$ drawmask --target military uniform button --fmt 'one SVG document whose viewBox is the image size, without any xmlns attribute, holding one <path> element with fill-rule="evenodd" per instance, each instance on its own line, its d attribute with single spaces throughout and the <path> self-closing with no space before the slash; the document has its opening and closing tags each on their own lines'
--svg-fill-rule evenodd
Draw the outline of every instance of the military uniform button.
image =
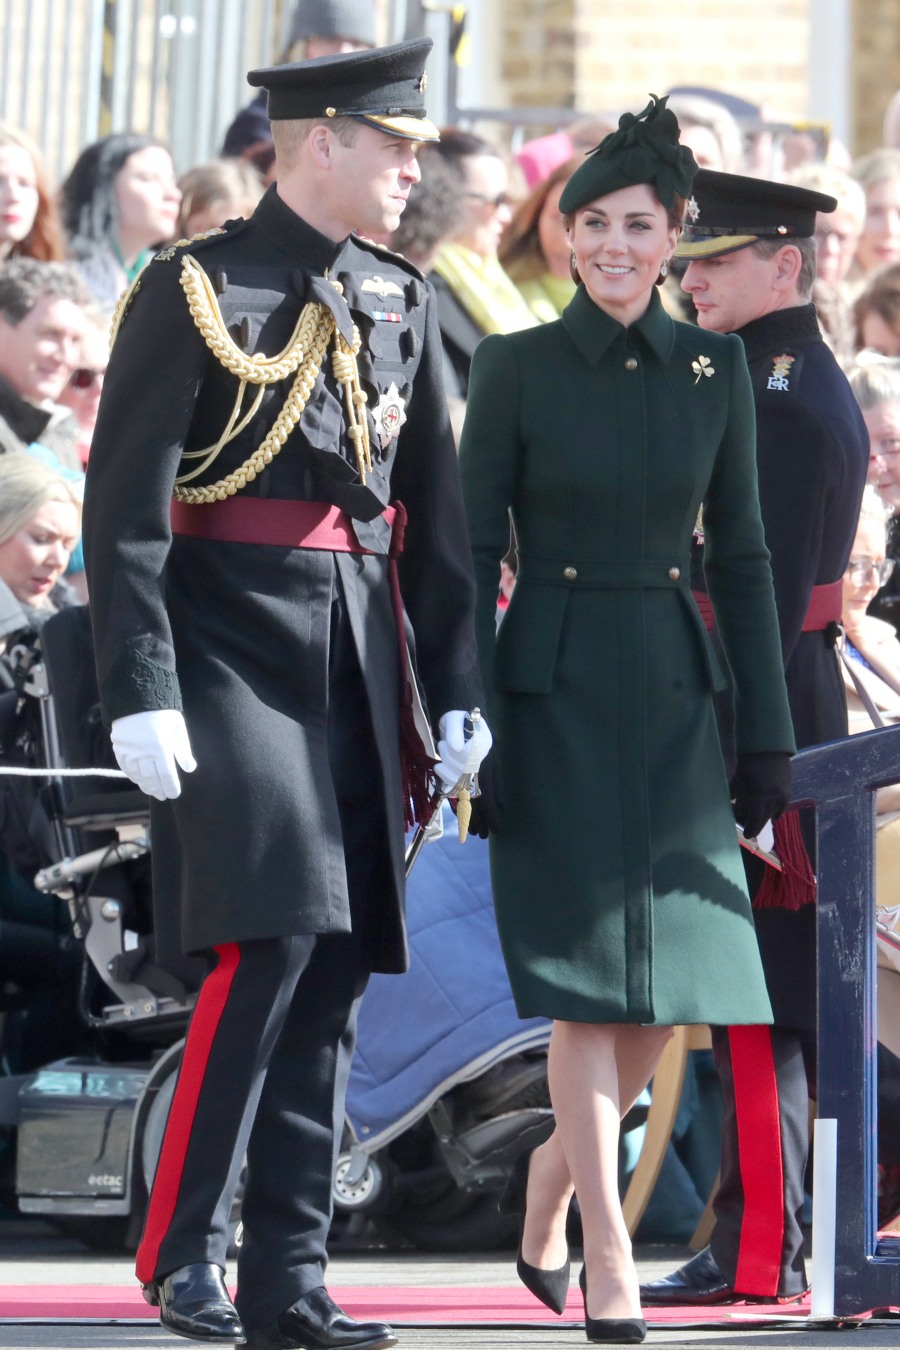
<svg viewBox="0 0 900 1350">
<path fill-rule="evenodd" d="M 668 571 L 668 578 L 673 581 L 678 581 L 682 575 L 679 567 L 673 565 Z"/>
<path fill-rule="evenodd" d="M 566 580 L 575 580 L 577 577 L 577 569 L 571 566 L 564 567 L 563 575 Z"/>
<path fill-rule="evenodd" d="M 632 356 L 626 359 L 624 363 L 626 370 L 632 371 L 637 369 L 638 365 L 637 359 Z"/>
</svg>

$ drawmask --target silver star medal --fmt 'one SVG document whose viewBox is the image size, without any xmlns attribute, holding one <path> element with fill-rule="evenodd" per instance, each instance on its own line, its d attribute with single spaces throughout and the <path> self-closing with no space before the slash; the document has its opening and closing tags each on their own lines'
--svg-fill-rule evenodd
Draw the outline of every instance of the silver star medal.
<svg viewBox="0 0 900 1350">
<path fill-rule="evenodd" d="M 406 422 L 405 406 L 396 383 L 392 382 L 386 392 L 382 393 L 377 404 L 372 410 L 376 431 L 381 449 L 385 450 Z"/>
</svg>

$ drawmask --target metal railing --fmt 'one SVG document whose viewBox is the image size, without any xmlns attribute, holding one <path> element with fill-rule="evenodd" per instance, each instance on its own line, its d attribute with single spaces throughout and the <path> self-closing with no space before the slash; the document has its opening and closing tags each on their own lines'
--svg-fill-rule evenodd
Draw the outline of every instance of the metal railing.
<svg viewBox="0 0 900 1350">
<path fill-rule="evenodd" d="M 170 145 L 179 173 L 216 155 L 233 114 L 253 96 L 246 82 L 246 70 L 278 59 L 293 6 L 291 0 L 0 0 L 0 118 L 29 133 L 42 147 L 52 181 L 62 180 L 83 147 L 108 132 L 129 130 L 155 135 Z"/>
</svg>

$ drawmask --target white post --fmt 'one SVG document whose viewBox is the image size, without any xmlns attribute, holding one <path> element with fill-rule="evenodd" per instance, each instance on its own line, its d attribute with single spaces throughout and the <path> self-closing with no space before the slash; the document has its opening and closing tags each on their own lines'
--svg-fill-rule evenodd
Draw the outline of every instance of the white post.
<svg viewBox="0 0 900 1350">
<path fill-rule="evenodd" d="M 812 1294 L 810 1320 L 834 1320 L 834 1287 L 836 1220 L 837 1120 L 832 1118 L 816 1119 L 814 1129 L 813 1215 L 812 1220 Z"/>
</svg>

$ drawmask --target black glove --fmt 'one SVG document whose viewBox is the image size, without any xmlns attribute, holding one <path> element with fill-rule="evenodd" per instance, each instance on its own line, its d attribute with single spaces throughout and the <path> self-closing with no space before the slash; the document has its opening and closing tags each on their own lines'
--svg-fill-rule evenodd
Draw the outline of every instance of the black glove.
<svg viewBox="0 0 900 1350">
<path fill-rule="evenodd" d="M 739 756 L 730 785 L 735 820 L 743 827 L 745 837 L 755 838 L 768 820 L 774 820 L 782 815 L 790 800 L 791 784 L 790 755 L 786 752 L 758 752 Z"/>
<path fill-rule="evenodd" d="M 481 764 L 478 771 L 478 782 L 481 794 L 471 800 L 472 813 L 469 828 L 469 833 L 480 838 L 487 838 L 491 832 L 498 828 L 502 807 L 502 797 L 499 780 L 499 771 L 495 750 L 491 750 Z"/>
</svg>

